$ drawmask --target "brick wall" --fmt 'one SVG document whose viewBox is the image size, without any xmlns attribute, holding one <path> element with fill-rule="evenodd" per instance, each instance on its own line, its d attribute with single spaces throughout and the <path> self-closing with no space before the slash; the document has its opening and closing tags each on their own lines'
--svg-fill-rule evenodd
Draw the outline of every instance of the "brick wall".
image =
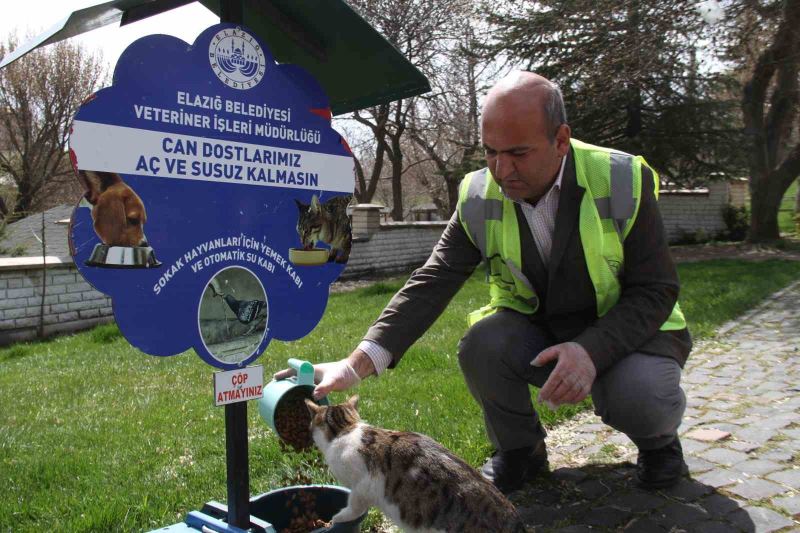
<svg viewBox="0 0 800 533">
<path fill-rule="evenodd" d="M 70 261 L 49 257 L 46 270 L 42 268 L 42 258 L 0 258 L 0 345 L 36 338 L 42 319 L 44 335 L 76 331 L 112 320 L 111 300 L 87 284 Z M 45 279 L 44 313 L 42 317 L 42 277 L 44 273 Z"/>
</svg>

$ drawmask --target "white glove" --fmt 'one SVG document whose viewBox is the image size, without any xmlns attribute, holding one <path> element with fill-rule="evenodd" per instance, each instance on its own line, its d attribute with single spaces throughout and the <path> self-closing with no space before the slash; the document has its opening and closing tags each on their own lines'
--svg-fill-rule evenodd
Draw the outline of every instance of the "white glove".
<svg viewBox="0 0 800 533">
<path fill-rule="evenodd" d="M 353 368 L 345 359 L 334 362 L 314 364 L 314 379 L 317 384 L 313 392 L 313 398 L 318 400 L 333 391 L 341 391 L 346 390 L 359 384 L 361 379 Z M 294 369 L 288 368 L 274 374 L 273 378 L 277 380 L 286 378 L 296 374 Z"/>
</svg>

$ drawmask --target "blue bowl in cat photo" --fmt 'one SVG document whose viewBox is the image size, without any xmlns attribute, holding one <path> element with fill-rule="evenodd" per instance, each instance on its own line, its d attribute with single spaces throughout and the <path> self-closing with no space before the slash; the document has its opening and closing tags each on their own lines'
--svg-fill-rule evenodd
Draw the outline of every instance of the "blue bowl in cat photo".
<svg viewBox="0 0 800 533">
<path fill-rule="evenodd" d="M 250 505 L 250 514 L 268 522 L 279 532 L 292 526 L 292 518 L 296 519 L 293 509 L 301 502 L 309 502 L 308 508 L 300 508 L 298 512 L 328 522 L 337 513 L 346 506 L 350 492 L 347 488 L 340 486 L 319 484 L 321 485 L 299 485 L 274 490 L 251 498 Z M 330 526 L 313 529 L 309 533 L 357 533 L 367 513 L 365 513 L 355 520 L 334 524 Z"/>
</svg>

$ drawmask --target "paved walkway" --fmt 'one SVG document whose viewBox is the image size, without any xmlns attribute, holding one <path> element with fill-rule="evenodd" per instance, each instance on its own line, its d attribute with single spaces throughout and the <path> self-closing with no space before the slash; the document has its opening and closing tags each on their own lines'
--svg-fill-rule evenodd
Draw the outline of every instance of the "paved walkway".
<svg viewBox="0 0 800 533">
<path fill-rule="evenodd" d="M 744 532 L 800 531 L 800 337 L 800 281 L 773 296 L 750 313 L 723 327 L 717 340 L 696 345 L 682 379 L 689 403 L 680 433 L 691 476 L 667 491 L 647 492 L 634 488 L 631 479 L 637 451 L 626 437 L 601 424 L 598 418 L 588 413 L 550 432 L 548 439 L 552 472 L 510 496 L 533 531 L 575 533 L 587 531 L 668 532 Z"/>
</svg>

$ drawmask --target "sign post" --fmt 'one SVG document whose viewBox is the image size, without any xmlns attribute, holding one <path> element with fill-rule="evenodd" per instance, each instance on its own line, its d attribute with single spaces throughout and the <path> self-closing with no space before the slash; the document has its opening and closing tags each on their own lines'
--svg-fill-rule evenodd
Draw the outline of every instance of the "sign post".
<svg viewBox="0 0 800 533">
<path fill-rule="evenodd" d="M 247 410 L 247 401 L 242 401 L 225 405 L 227 490 L 228 512 L 228 524 L 244 529 L 248 529 L 250 525 L 249 500 L 249 460 Z M 242 0 L 221 0 L 220 23 L 227 23 L 241 24 L 243 13 Z"/>
</svg>

